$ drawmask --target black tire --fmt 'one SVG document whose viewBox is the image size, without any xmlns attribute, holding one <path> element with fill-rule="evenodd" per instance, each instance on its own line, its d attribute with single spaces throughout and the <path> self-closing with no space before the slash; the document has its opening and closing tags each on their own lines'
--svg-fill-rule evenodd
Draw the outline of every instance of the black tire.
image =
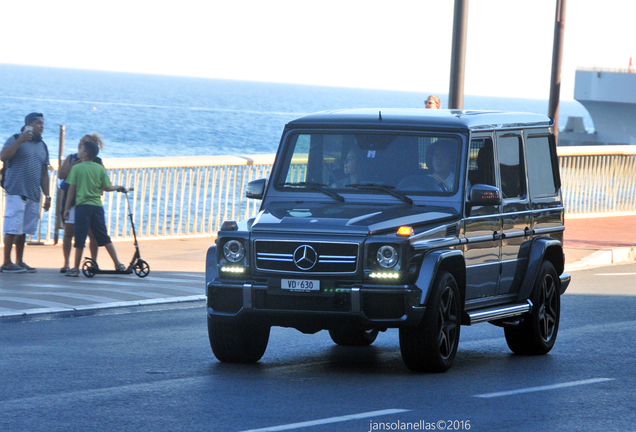
<svg viewBox="0 0 636 432">
<path fill-rule="evenodd" d="M 134 271 L 137 276 L 141 278 L 143 278 L 147 276 L 150 272 L 150 268 L 148 263 L 142 259 L 138 259 L 135 264 L 134 267 Z"/>
<path fill-rule="evenodd" d="M 333 342 L 342 346 L 370 346 L 376 339 L 380 330 L 374 329 L 369 330 L 359 327 L 355 327 L 341 326 L 337 328 L 329 330 L 329 334 Z"/>
<path fill-rule="evenodd" d="M 241 322 L 235 322 L 229 323 L 216 321 L 208 316 L 208 332 L 210 344 L 215 357 L 221 362 L 236 363 L 256 363 L 261 359 L 266 350 L 270 333 L 270 327 L 253 323 Z"/>
<path fill-rule="evenodd" d="M 93 278 L 96 273 L 97 267 L 93 260 L 87 260 L 83 263 L 82 268 L 82 273 L 88 278 Z"/>
<path fill-rule="evenodd" d="M 456 355 L 459 341 L 461 324 L 461 301 L 459 289 L 453 276 L 446 272 L 441 272 L 435 279 L 426 308 L 425 314 L 420 324 L 414 328 L 400 328 L 399 332 L 400 348 L 403 360 L 409 369 L 416 372 L 427 372 L 438 373 L 447 371 L 451 366 Z"/>
<path fill-rule="evenodd" d="M 533 305 L 532 312 L 517 325 L 504 328 L 506 341 L 510 349 L 516 354 L 529 355 L 543 355 L 548 353 L 554 345 L 558 331 L 560 319 L 560 281 L 557 273 L 551 262 L 545 260 L 541 266 L 531 294 L 530 299 Z"/>
</svg>

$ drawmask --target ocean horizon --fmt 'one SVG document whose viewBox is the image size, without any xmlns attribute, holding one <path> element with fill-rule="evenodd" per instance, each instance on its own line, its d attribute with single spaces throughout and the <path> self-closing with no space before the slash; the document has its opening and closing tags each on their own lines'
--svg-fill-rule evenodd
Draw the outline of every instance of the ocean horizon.
<svg viewBox="0 0 636 432">
<path fill-rule="evenodd" d="M 105 148 L 101 155 L 108 158 L 254 154 L 275 153 L 285 123 L 303 115 L 324 110 L 369 107 L 387 108 L 400 107 L 421 107 L 428 94 L 435 93 L 445 102 L 448 93 L 434 91 L 430 93 L 213 79 L 0 64 L 0 138 L 3 142 L 22 127 L 24 116 L 30 112 L 43 112 L 45 120 L 44 140 L 47 144 L 52 160 L 58 157 L 60 125 L 66 125 L 64 156 L 75 152 L 80 138 L 87 133 L 97 132 L 104 137 Z M 548 100 L 464 95 L 464 109 L 487 109 L 532 112 L 547 115 Z M 581 116 L 588 131 L 593 129 L 592 120 L 583 106 L 574 100 L 561 100 L 559 125 L 562 130 L 570 116 Z"/>
</svg>

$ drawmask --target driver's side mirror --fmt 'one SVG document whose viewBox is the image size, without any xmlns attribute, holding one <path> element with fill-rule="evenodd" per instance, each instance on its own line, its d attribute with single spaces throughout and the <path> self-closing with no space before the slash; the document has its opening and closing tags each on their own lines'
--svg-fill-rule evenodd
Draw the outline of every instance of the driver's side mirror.
<svg viewBox="0 0 636 432">
<path fill-rule="evenodd" d="M 502 204 L 502 198 L 501 191 L 496 187 L 488 185 L 482 184 L 476 184 L 471 187 L 470 192 L 470 200 L 467 204 L 471 206 L 496 206 Z"/>
<path fill-rule="evenodd" d="M 253 199 L 262 199 L 264 194 L 265 188 L 268 179 L 258 179 L 252 181 L 248 183 L 246 190 L 246 197 Z"/>
</svg>

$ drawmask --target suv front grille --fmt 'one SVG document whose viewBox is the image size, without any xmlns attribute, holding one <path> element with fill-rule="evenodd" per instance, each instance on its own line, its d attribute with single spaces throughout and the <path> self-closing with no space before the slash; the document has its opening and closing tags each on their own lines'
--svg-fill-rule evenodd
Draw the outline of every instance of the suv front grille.
<svg viewBox="0 0 636 432">
<path fill-rule="evenodd" d="M 315 242 L 255 240 L 256 266 L 257 270 L 291 273 L 301 272 L 311 274 L 354 274 L 357 270 L 358 244 L 341 242 Z"/>
</svg>

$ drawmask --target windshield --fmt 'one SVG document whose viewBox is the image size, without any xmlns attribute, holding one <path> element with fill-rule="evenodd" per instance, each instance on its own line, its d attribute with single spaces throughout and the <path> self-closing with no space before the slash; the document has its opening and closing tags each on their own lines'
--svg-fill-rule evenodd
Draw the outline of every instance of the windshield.
<svg viewBox="0 0 636 432">
<path fill-rule="evenodd" d="M 339 193 L 374 193 L 383 192 L 416 195 L 452 195 L 458 190 L 461 155 L 461 141 L 459 136 L 451 134 L 363 133 L 333 133 L 317 132 L 313 133 L 299 133 L 291 135 L 288 142 L 284 160 L 276 184 L 276 188 L 293 190 L 308 185 L 314 190 L 319 186 Z"/>
</svg>

